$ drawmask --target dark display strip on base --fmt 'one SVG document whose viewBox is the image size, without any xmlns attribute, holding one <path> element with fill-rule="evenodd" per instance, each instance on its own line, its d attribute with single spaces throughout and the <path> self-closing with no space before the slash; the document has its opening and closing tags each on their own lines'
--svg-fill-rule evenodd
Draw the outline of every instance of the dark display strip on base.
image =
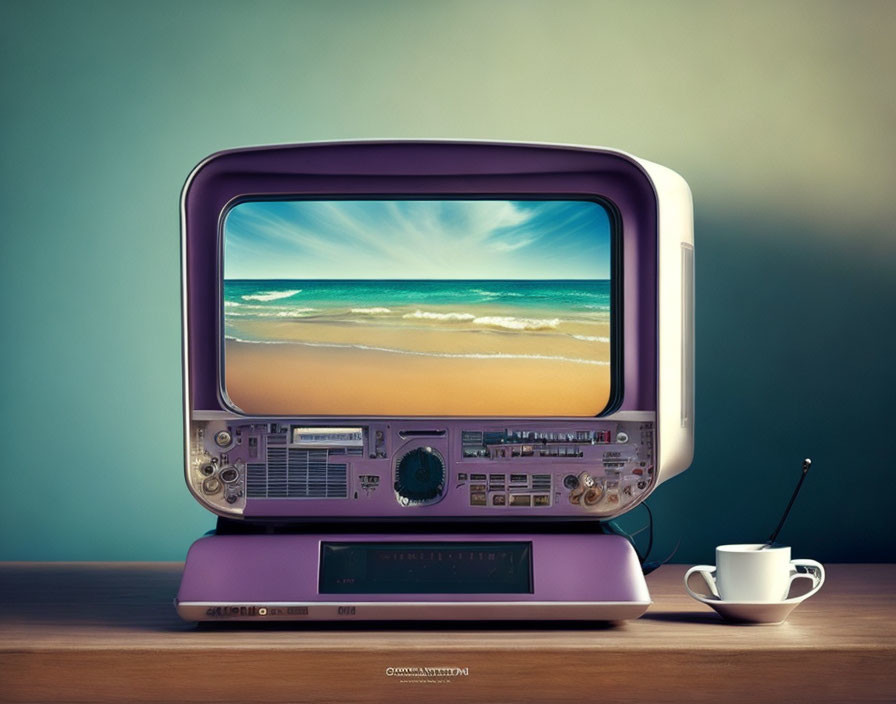
<svg viewBox="0 0 896 704">
<path fill-rule="evenodd" d="M 324 594 L 515 594 L 532 593 L 532 542 L 458 542 L 322 542 L 319 593 Z"/>
</svg>

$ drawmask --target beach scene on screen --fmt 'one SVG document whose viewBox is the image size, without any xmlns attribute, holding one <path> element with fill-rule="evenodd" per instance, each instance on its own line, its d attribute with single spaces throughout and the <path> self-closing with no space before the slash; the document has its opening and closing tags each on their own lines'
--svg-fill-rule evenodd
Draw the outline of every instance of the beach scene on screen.
<svg viewBox="0 0 896 704">
<path fill-rule="evenodd" d="M 253 415 L 533 416 L 594 416 L 607 407 L 611 389 L 610 345 L 611 231 L 609 215 L 603 206 L 592 201 L 464 200 L 266 200 L 241 202 L 229 210 L 223 224 L 223 358 L 221 383 L 225 397 L 236 410 Z"/>
</svg>

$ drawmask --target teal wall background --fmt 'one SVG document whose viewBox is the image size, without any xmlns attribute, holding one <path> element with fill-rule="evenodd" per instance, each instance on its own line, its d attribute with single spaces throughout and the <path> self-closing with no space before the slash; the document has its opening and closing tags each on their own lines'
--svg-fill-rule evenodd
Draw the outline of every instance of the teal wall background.
<svg viewBox="0 0 896 704">
<path fill-rule="evenodd" d="M 572 142 L 613 146 L 673 167 L 690 180 L 697 213 L 697 449 L 693 468 L 661 488 L 650 501 L 658 521 L 654 557 L 691 562 L 710 560 L 715 543 L 763 540 L 773 527 L 795 483 L 804 455 L 816 462 L 783 537 L 799 555 L 832 561 L 895 560 L 893 533 L 896 315 L 896 82 L 896 4 L 888 2 L 198 2 L 4 2 L 0 7 L 0 298 L 3 308 L 0 560 L 181 560 L 190 542 L 214 523 L 189 495 L 182 479 L 179 340 L 178 195 L 191 166 L 213 151 L 241 145 L 347 138 L 432 137 Z M 625 521 L 633 529 L 644 520 L 639 511 Z"/>
</svg>

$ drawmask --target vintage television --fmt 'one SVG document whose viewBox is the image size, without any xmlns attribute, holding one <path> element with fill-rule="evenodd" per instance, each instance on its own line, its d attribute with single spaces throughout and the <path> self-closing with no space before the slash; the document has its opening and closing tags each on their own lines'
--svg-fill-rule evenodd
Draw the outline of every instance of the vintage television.
<svg viewBox="0 0 896 704">
<path fill-rule="evenodd" d="M 183 340 L 186 485 L 200 504 L 219 517 L 216 532 L 193 543 L 176 605 L 186 619 L 619 619 L 639 616 L 651 602 L 635 552 L 624 538 L 604 532 L 603 523 L 632 509 L 691 462 L 693 442 L 693 235 L 691 194 L 683 178 L 665 167 L 610 149 L 542 144 L 434 141 L 374 141 L 299 144 L 223 151 L 207 158 L 192 171 L 182 192 Z"/>
</svg>

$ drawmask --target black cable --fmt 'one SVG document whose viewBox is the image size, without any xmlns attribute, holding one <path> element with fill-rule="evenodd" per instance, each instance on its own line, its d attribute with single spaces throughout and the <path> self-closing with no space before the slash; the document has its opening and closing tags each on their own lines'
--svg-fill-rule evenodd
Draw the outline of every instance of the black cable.
<svg viewBox="0 0 896 704">
<path fill-rule="evenodd" d="M 646 509 L 648 516 L 648 522 L 646 526 L 630 534 L 625 531 L 617 525 L 615 521 L 611 521 L 606 524 L 614 534 L 620 535 L 630 542 L 634 550 L 643 569 L 652 550 L 654 541 L 653 514 L 646 502 L 640 504 Z M 635 540 L 635 536 L 639 535 L 644 529 L 648 530 L 648 536 L 647 549 L 643 554 L 639 551 Z"/>
<path fill-rule="evenodd" d="M 681 541 L 679 538 L 672 552 L 664 559 L 660 561 L 655 561 L 645 562 L 642 566 L 642 571 L 645 576 L 660 567 L 668 563 L 674 556 L 677 552 L 680 546 Z"/>
<path fill-rule="evenodd" d="M 643 567 L 653 548 L 654 536 L 654 521 L 652 512 L 645 500 L 641 505 L 645 508 L 648 514 L 648 543 L 647 548 L 641 561 L 642 567 Z"/>
</svg>

